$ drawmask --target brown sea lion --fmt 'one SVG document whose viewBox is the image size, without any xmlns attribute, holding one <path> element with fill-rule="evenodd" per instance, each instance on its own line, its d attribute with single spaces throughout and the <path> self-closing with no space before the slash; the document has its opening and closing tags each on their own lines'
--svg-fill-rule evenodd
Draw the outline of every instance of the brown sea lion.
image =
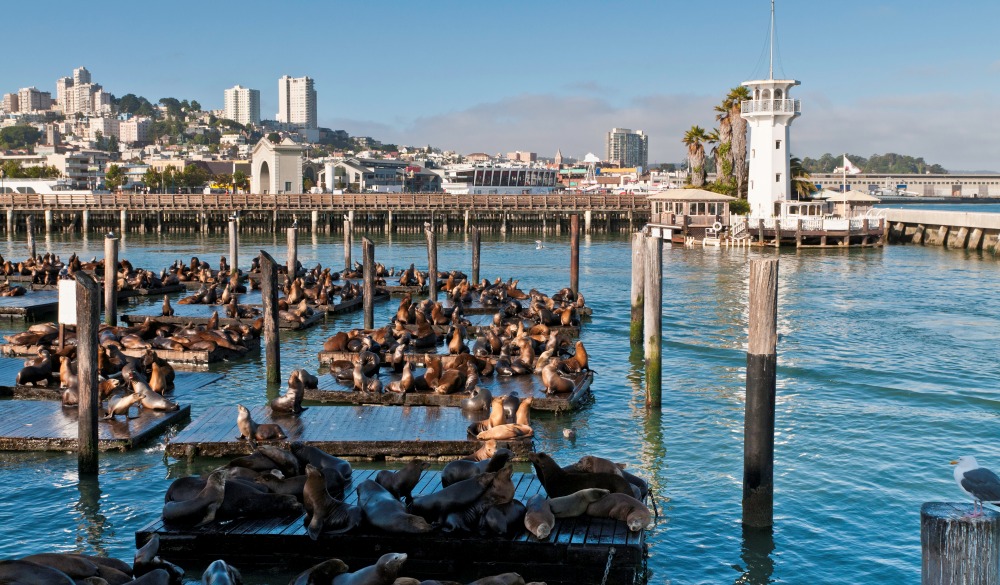
<svg viewBox="0 0 1000 585">
<path fill-rule="evenodd" d="M 327 491 L 325 478 L 322 471 L 313 465 L 306 465 L 306 472 L 307 478 L 303 489 L 302 498 L 306 512 L 305 521 L 307 532 L 312 540 L 317 540 L 321 533 L 340 533 L 348 531 L 359 525 L 361 521 L 361 509 L 334 498 Z"/>
<path fill-rule="evenodd" d="M 525 585 L 525 582 L 521 575 L 515 572 L 510 572 L 497 575 L 489 576 L 481 578 L 467 584 L 468 585 Z"/>
<path fill-rule="evenodd" d="M 260 445 L 256 451 L 270 459 L 276 464 L 279 470 L 286 477 L 292 477 L 304 473 L 303 466 L 291 451 L 272 445 Z"/>
<path fill-rule="evenodd" d="M 351 478 L 353 470 L 349 462 L 329 454 L 315 447 L 305 444 L 300 441 L 296 441 L 291 444 L 291 451 L 302 464 L 309 463 L 323 470 L 330 469 L 336 471 L 336 475 L 345 481 Z"/>
<path fill-rule="evenodd" d="M 533 401 L 533 397 L 528 397 L 523 399 L 522 399 L 515 414 L 515 422 L 519 425 L 530 426 L 530 408 Z"/>
<path fill-rule="evenodd" d="M 126 419 L 136 418 L 138 417 L 129 417 L 128 413 L 131 407 L 141 402 L 142 398 L 139 394 L 133 393 L 129 393 L 124 396 L 109 406 L 104 419 L 111 419 L 118 415 L 125 415 Z"/>
<path fill-rule="evenodd" d="M 430 521 L 435 521 L 445 518 L 449 513 L 463 510 L 469 507 L 479 499 L 495 479 L 497 472 L 484 473 L 474 477 L 456 482 L 443 489 L 413 499 L 409 509 L 413 513 L 418 515 Z"/>
<path fill-rule="evenodd" d="M 225 495 L 226 471 L 214 471 L 208 478 L 206 485 L 195 498 L 186 500 L 165 502 L 162 515 L 164 522 L 173 522 L 186 525 L 200 526 L 212 522 L 215 518 L 219 508 L 222 504 Z"/>
<path fill-rule="evenodd" d="M 527 507 L 520 500 L 513 499 L 509 502 L 491 506 L 482 517 L 480 523 L 480 533 L 506 537 L 512 537 L 519 531 L 523 525 Z"/>
<path fill-rule="evenodd" d="M 349 338 L 348 334 L 344 332 L 339 332 L 326 340 L 323 345 L 323 352 L 345 351 Z"/>
<path fill-rule="evenodd" d="M 0 564 L 0 583 L 22 585 L 75 585 L 75 581 L 63 572 L 38 563 L 22 560 L 2 560 Z"/>
<path fill-rule="evenodd" d="M 551 394 L 572 392 L 575 386 L 574 382 L 568 379 L 561 377 L 558 373 L 559 361 L 555 358 L 551 358 L 548 364 L 542 368 L 541 377 L 546 393 Z"/>
<path fill-rule="evenodd" d="M 361 569 L 352 573 L 345 573 L 335 576 L 331 585 L 392 585 L 407 558 L 405 553 L 388 553 L 381 556 L 375 564 Z"/>
<path fill-rule="evenodd" d="M 385 387 L 388 392 L 405 393 L 414 391 L 415 382 L 411 364 L 407 361 L 403 366 L 401 380 L 391 382 Z"/>
<path fill-rule="evenodd" d="M 419 459 L 415 459 L 410 461 L 401 469 L 397 471 L 381 470 L 376 476 L 375 481 L 384 487 L 397 498 L 402 498 L 408 503 L 412 501 L 412 490 L 417 484 L 423 471 L 429 467 L 429 463 Z"/>
<path fill-rule="evenodd" d="M 491 402 L 491 412 L 489 418 L 469 426 L 469 434 L 475 436 L 482 432 L 505 423 L 505 417 L 503 407 L 503 397 L 494 397 Z"/>
<path fill-rule="evenodd" d="M 549 506 L 549 499 L 540 494 L 536 494 L 529 499 L 526 505 L 526 512 L 524 518 L 524 525 L 527 530 L 538 539 L 543 540 L 547 539 L 555 524 L 555 518 Z"/>
<path fill-rule="evenodd" d="M 292 374 L 296 374 L 305 389 L 318 389 L 318 378 L 304 369 L 300 368 L 292 371 Z"/>
<path fill-rule="evenodd" d="M 171 307 L 170 302 L 169 295 L 164 295 L 163 300 L 161 311 L 161 316 L 170 317 L 174 316 L 174 309 Z"/>
<path fill-rule="evenodd" d="M 423 517 L 406 513 L 403 503 L 393 497 L 391 493 L 373 480 L 366 480 L 357 486 L 358 501 L 366 519 L 375 527 L 388 532 L 417 534 L 430 532 L 433 528 Z"/>
<path fill-rule="evenodd" d="M 487 440 L 477 449 L 473 453 L 465 458 L 472 461 L 481 461 L 489 459 L 495 455 L 497 451 L 497 442 L 494 440 Z"/>
<path fill-rule="evenodd" d="M 349 569 L 348 565 L 339 559 L 334 558 L 315 565 L 299 574 L 290 581 L 288 585 L 331 585 L 334 578 L 343 573 L 347 573 Z"/>
<path fill-rule="evenodd" d="M 101 401 L 106 400 L 114 393 L 117 388 L 119 388 L 122 382 L 119 378 L 110 378 L 105 380 L 101 380 L 98 385 L 99 391 L 99 397 Z"/>
<path fill-rule="evenodd" d="M 477 434 L 477 439 L 482 440 L 486 440 L 490 439 L 497 440 L 504 440 L 525 439 L 533 436 L 533 430 L 530 426 L 513 423 L 498 425 Z"/>
<path fill-rule="evenodd" d="M 304 394 L 304 385 L 302 380 L 298 375 L 299 370 L 295 370 L 291 374 L 288 381 L 287 391 L 284 395 L 277 397 L 270 401 L 269 405 L 272 411 L 276 412 L 285 413 L 299 414 L 308 408 L 302 407 L 302 402 Z"/>
<path fill-rule="evenodd" d="M 257 424 L 251 417 L 249 410 L 244 405 L 237 405 L 238 410 L 237 425 L 241 434 L 236 438 L 248 440 L 252 446 L 256 447 L 256 441 L 261 440 L 278 440 L 288 438 L 279 425 L 272 423 Z"/>
<path fill-rule="evenodd" d="M 611 494 L 592 503 L 586 508 L 586 515 L 603 518 L 605 517 L 626 522 L 630 531 L 635 532 L 653 527 L 653 520 L 650 511 L 646 505 L 633 497 L 625 494 Z"/>
<path fill-rule="evenodd" d="M 453 483 L 476 476 L 482 473 L 499 471 L 505 467 L 514 454 L 509 450 L 504 448 L 494 450 L 492 457 L 479 461 L 473 461 L 462 459 L 452 461 L 445 465 L 441 473 L 441 482 L 443 487 L 447 487 Z"/>
<path fill-rule="evenodd" d="M 599 488 L 606 489 L 613 493 L 635 494 L 632 487 L 621 475 L 605 473 L 585 473 L 564 471 L 549 455 L 543 452 L 530 453 L 526 456 L 533 463 L 536 473 L 546 492 L 551 498 L 565 496 L 586 488 Z"/>
<path fill-rule="evenodd" d="M 236 568 L 231 566 L 221 559 L 211 562 L 202 575 L 201 581 L 202 585 L 242 585 L 242 577 L 240 573 Z"/>
<path fill-rule="evenodd" d="M 589 505 L 607 496 L 610 492 L 606 489 L 592 488 L 587 488 L 565 496 L 550 498 L 549 505 L 551 511 L 556 518 L 569 518 L 581 516 L 586 513 Z"/>
<path fill-rule="evenodd" d="M 165 373 L 161 368 L 158 363 L 153 362 L 151 368 L 151 372 L 148 384 L 152 391 L 162 395 L 166 391 L 170 389 L 166 379 Z"/>
<path fill-rule="evenodd" d="M 180 408 L 178 404 L 170 401 L 146 386 L 137 390 L 134 394 L 138 396 L 143 407 L 146 409 L 170 412 L 176 411 Z"/>
</svg>

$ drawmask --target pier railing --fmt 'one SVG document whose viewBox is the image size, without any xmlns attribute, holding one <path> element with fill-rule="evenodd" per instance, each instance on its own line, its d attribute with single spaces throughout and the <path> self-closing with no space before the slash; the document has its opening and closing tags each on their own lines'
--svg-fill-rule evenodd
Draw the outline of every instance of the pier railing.
<svg viewBox="0 0 1000 585">
<path fill-rule="evenodd" d="M 647 210 L 648 206 L 645 195 L 623 194 L 484 195 L 454 195 L 439 193 L 397 194 L 292 194 L 272 195 L 238 194 L 219 195 L 191 194 L 31 194 L 0 194 L 0 207 L 23 209 L 129 209 L 133 210 L 150 209 L 157 210 L 184 209 L 225 210 L 248 209 L 269 210 L 273 209 L 288 210 L 424 210 L 467 209 L 530 211 L 535 210 Z"/>
</svg>

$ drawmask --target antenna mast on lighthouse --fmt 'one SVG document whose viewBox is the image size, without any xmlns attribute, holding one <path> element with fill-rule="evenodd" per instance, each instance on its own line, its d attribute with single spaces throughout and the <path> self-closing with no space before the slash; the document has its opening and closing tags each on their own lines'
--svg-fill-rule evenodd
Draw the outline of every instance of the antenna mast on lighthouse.
<svg viewBox="0 0 1000 585">
<path fill-rule="evenodd" d="M 771 0 L 771 11 L 770 32 L 769 55 L 769 79 L 774 79 L 773 70 L 773 57 L 774 35 L 774 0 Z"/>
</svg>

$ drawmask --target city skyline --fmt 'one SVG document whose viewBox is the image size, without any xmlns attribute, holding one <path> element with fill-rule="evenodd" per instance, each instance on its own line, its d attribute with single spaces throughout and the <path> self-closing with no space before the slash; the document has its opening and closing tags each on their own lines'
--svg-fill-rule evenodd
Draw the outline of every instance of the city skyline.
<svg viewBox="0 0 1000 585">
<path fill-rule="evenodd" d="M 231 5 L 180 2 L 170 11 L 115 1 L 68 18 L 52 17 L 75 5 L 57 1 L 43 8 L 22 3 L 6 8 L 11 22 L 44 22 L 52 42 L 35 43 L 31 26 L 10 29 L 12 46 L 31 47 L 2 66 L 3 93 L 33 86 L 56 95 L 55 81 L 82 65 L 115 97 L 134 92 L 155 102 L 162 97 L 199 100 L 205 109 L 222 109 L 223 90 L 237 84 L 261 90 L 261 109 L 267 117 L 278 109 L 274 80 L 287 72 L 316 80 L 318 125 L 402 144 L 429 144 L 466 152 L 527 150 L 551 158 L 558 148 L 569 158 L 603 152 L 603 138 L 610 127 L 643 128 L 651 137 L 649 163 L 683 161 L 682 132 L 696 123 L 710 130 L 715 124 L 713 108 L 734 85 L 766 74 L 767 0 L 730 1 L 717 9 L 646 1 L 617 6 L 591 1 L 542 5 L 513 1 L 503 8 L 444 1 L 414 9 L 412 5 L 393 1 L 377 6 L 334 3 L 303 3 L 296 6 L 324 29 L 261 30 L 258 18 L 269 5 L 249 1 L 235 14 Z M 918 156 L 953 170 L 1000 169 L 1000 147 L 987 139 L 1000 125 L 989 113 L 1000 87 L 1000 62 L 984 45 L 1000 5 L 975 0 L 942 9 L 940 3 L 848 0 L 821 11 L 812 3 L 777 2 L 776 75 L 801 80 L 792 97 L 802 100 L 802 117 L 792 125 L 791 153 L 799 157 L 845 152 L 865 155 L 890 152 Z M 109 17 L 139 28 L 137 39 L 75 45 L 71 53 L 59 39 L 99 28 Z M 134 62 L 124 62 L 114 44 L 131 43 Z M 620 34 L 627 39 L 624 50 L 611 51 L 607 39 Z M 373 27 L 352 26 L 366 18 Z"/>
</svg>

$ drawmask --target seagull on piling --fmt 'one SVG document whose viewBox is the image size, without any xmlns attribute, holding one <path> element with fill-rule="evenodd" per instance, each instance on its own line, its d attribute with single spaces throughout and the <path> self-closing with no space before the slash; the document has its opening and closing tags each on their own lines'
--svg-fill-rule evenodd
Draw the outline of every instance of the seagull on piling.
<svg viewBox="0 0 1000 585">
<path fill-rule="evenodd" d="M 425 229 L 430 229 L 432 228 L 432 224 L 430 222 L 426 222 L 425 220 L 424 225 L 423 223 Z"/>
<path fill-rule="evenodd" d="M 228 219 L 234 221 L 238 219 L 238 212 L 234 211 L 229 217 Z"/>
<path fill-rule="evenodd" d="M 297 228 L 298 223 L 297 220 L 297 215 L 293 215 L 293 223 L 291 227 L 296 228 Z"/>
<path fill-rule="evenodd" d="M 957 460 L 951 461 L 951 465 L 956 465 L 954 472 L 955 481 L 963 492 L 974 499 L 974 513 L 969 517 L 979 517 L 983 515 L 983 503 L 1000 504 L 1000 478 L 993 471 L 979 466 L 974 456 L 962 456 Z M 978 503 L 978 510 L 975 508 Z"/>
<path fill-rule="evenodd" d="M 111 239 L 115 238 L 115 235 L 112 228 L 105 236 L 106 238 Z"/>
</svg>

